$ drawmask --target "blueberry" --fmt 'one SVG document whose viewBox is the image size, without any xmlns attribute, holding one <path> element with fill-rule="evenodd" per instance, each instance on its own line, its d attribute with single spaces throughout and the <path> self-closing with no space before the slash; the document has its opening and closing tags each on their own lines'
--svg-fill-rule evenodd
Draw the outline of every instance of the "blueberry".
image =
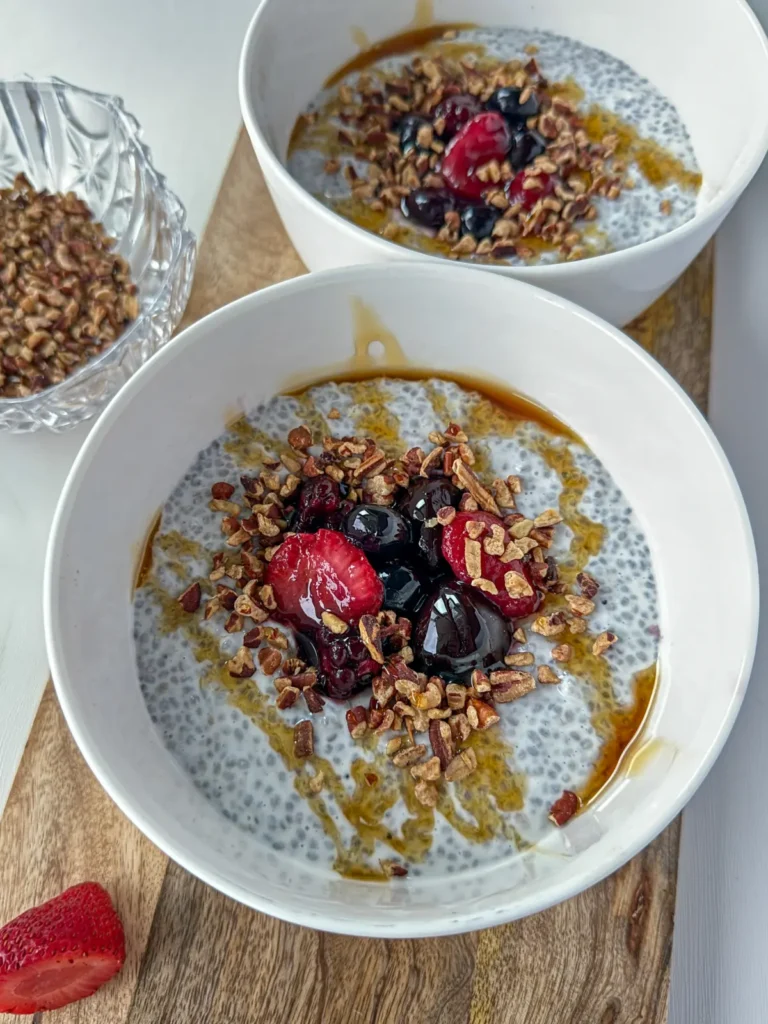
<svg viewBox="0 0 768 1024">
<path fill-rule="evenodd" d="M 543 137 L 533 130 L 521 129 L 514 132 L 512 138 L 512 144 L 508 154 L 508 158 L 514 170 L 518 171 L 529 164 L 538 156 L 545 152 L 547 144 Z"/>
<path fill-rule="evenodd" d="M 420 479 L 411 484 L 407 492 L 398 502 L 398 508 L 405 515 L 417 523 L 421 523 L 436 516 L 440 508 L 448 506 L 458 507 L 461 493 L 450 481 L 443 476 L 438 476 L 428 479 Z"/>
<path fill-rule="evenodd" d="M 539 104 L 537 96 L 532 91 L 523 104 L 520 104 L 521 89 L 511 87 L 503 87 L 496 90 L 489 99 L 486 105 L 488 109 L 495 110 L 501 113 L 507 120 L 512 128 L 523 125 L 527 119 L 537 115 L 539 111 Z"/>
<path fill-rule="evenodd" d="M 412 191 L 401 200 L 401 210 L 404 216 L 415 221 L 423 226 L 437 230 L 443 225 L 446 213 L 455 208 L 455 202 L 453 194 L 447 189 L 437 188 L 420 188 Z"/>
<path fill-rule="evenodd" d="M 399 129 L 400 143 L 400 147 L 403 153 L 407 153 L 411 149 L 417 146 L 417 136 L 420 129 L 424 126 L 430 126 L 431 122 L 425 118 L 414 115 L 406 115 L 400 122 Z"/>
<path fill-rule="evenodd" d="M 428 673 L 467 681 L 474 669 L 486 671 L 502 664 L 512 639 L 512 625 L 503 616 L 497 607 L 481 593 L 466 584 L 454 580 L 440 584 L 429 598 L 419 613 L 414 629 L 412 643 L 415 655 L 415 666 Z"/>
<path fill-rule="evenodd" d="M 482 239 L 490 236 L 501 212 L 496 208 L 487 204 L 476 204 L 467 206 L 461 211 L 461 224 L 463 233 L 470 234 L 476 239 Z"/>
<path fill-rule="evenodd" d="M 400 512 L 385 506 L 369 504 L 362 504 L 354 507 L 347 514 L 342 525 L 342 531 L 347 538 L 369 555 L 376 555 L 382 558 L 392 558 L 404 552 L 411 542 L 411 531 L 410 524 Z"/>
<path fill-rule="evenodd" d="M 384 598 L 383 607 L 410 618 L 426 595 L 426 581 L 421 572 L 417 569 L 407 564 L 399 564 L 382 567 L 378 574 L 384 586 Z"/>
</svg>

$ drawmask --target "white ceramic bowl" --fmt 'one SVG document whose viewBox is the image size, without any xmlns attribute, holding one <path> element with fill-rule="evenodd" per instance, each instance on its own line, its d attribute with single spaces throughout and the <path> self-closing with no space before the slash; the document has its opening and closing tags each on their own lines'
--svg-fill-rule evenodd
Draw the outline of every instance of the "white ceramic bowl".
<svg viewBox="0 0 768 1024">
<path fill-rule="evenodd" d="M 45 573 L 45 623 L 49 658 L 59 698 L 70 727 L 88 763 L 117 804 L 154 843 L 191 872 L 241 902 L 297 923 L 346 933 L 415 937 L 486 927 L 540 910 L 585 888 L 614 870 L 652 839 L 681 809 L 709 769 L 732 724 L 746 687 L 755 644 L 757 601 L 755 553 L 744 506 L 726 459 L 701 415 L 665 371 L 620 332 L 566 301 L 519 282 L 447 264 L 425 262 L 361 267 L 308 276 L 258 292 L 219 310 L 183 332 L 131 378 L 98 421 L 74 465 L 55 515 Z M 389 886 L 342 880 L 326 865 L 297 868 L 224 820 L 172 758 L 150 720 L 139 687 L 132 634 L 131 589 L 138 552 L 154 515 L 197 454 L 217 436 L 237 409 L 247 410 L 280 389 L 288 377 L 342 363 L 352 354 L 352 298 L 359 298 L 375 310 L 417 366 L 468 372 L 508 383 L 548 407 L 581 434 L 610 471 L 636 511 L 650 542 L 658 585 L 662 636 L 660 685 L 645 736 L 644 757 L 584 813 L 531 852 L 464 876 L 459 887 L 414 876 Z"/>
<path fill-rule="evenodd" d="M 618 56 L 648 78 L 674 102 L 688 128 L 704 179 L 695 218 L 662 237 L 622 251 L 576 262 L 539 267 L 490 268 L 538 285 L 581 304 L 614 323 L 623 325 L 652 303 L 680 274 L 712 236 L 758 168 L 768 148 L 768 42 L 752 12 L 743 0 L 703 0 L 693 7 L 689 0 L 589 0 L 589 5 L 560 0 L 434 0 L 434 19 L 439 22 L 470 21 L 486 26 L 509 25 L 549 30 L 573 37 Z M 351 30 L 361 28 L 372 42 L 403 30 L 414 15 L 414 0 L 329 0 L 309 5 L 305 0 L 263 0 L 250 24 L 240 59 L 240 100 L 244 120 L 272 196 L 289 235 L 306 265 L 312 270 L 376 261 L 425 259 L 422 255 L 355 226 L 317 201 L 289 175 L 283 164 L 295 119 L 332 71 L 357 53 Z"/>
</svg>

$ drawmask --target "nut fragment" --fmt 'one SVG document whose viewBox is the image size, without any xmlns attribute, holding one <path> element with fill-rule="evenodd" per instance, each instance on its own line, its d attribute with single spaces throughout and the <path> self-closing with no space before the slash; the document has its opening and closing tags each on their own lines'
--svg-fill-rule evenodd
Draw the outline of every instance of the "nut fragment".
<svg viewBox="0 0 768 1024">
<path fill-rule="evenodd" d="M 222 481 L 213 484 L 211 490 L 212 498 L 217 499 L 228 500 L 234 493 L 235 487 L 227 482 Z"/>
<path fill-rule="evenodd" d="M 513 669 L 506 669 L 491 672 L 490 678 L 493 700 L 498 703 L 504 703 L 516 700 L 535 689 L 536 685 L 533 676 L 529 673 Z"/>
<path fill-rule="evenodd" d="M 313 441 L 312 436 L 309 430 L 304 424 L 289 431 L 287 438 L 290 446 L 296 450 L 302 452 L 311 447 Z"/>
<path fill-rule="evenodd" d="M 434 784 L 425 780 L 420 780 L 414 788 L 414 795 L 420 804 L 429 808 L 433 808 L 437 805 L 438 795 L 437 789 Z"/>
<path fill-rule="evenodd" d="M 475 730 L 482 731 L 498 723 L 500 718 L 497 712 L 488 704 L 476 698 L 470 698 L 467 708 L 466 715 L 470 725 Z"/>
<path fill-rule="evenodd" d="M 594 611 L 595 607 L 594 601 L 581 595 L 565 594 L 565 600 L 572 613 L 578 616 L 588 616 Z"/>
<path fill-rule="evenodd" d="M 193 613 L 199 609 L 201 598 L 201 588 L 199 582 L 192 583 L 179 597 L 178 601 L 182 608 L 189 613 Z"/>
<path fill-rule="evenodd" d="M 505 664 L 511 667 L 520 667 L 533 664 L 536 661 L 532 652 L 510 652 L 504 659 Z"/>
<path fill-rule="evenodd" d="M 284 710 L 294 705 L 300 696 L 300 692 L 296 687 L 288 686 L 281 690 L 276 699 L 276 705 L 279 709 Z"/>
<path fill-rule="evenodd" d="M 408 767 L 421 761 L 427 753 L 427 749 L 424 745 L 418 744 L 407 747 L 402 747 L 396 752 L 392 758 L 393 763 L 398 767 Z"/>
<path fill-rule="evenodd" d="M 418 764 L 412 766 L 410 770 L 412 777 L 416 779 L 422 779 L 428 781 L 436 781 L 441 776 L 441 764 L 438 757 L 434 756 L 425 762 Z"/>
<path fill-rule="evenodd" d="M 357 706 L 346 711 L 346 720 L 348 729 L 353 739 L 360 739 L 368 731 L 368 726 L 366 709 L 361 706 Z"/>
<path fill-rule="evenodd" d="M 465 705 L 467 697 L 467 688 L 458 683 L 453 682 L 446 684 L 445 691 L 446 698 L 449 708 L 454 709 L 463 709 Z"/>
<path fill-rule="evenodd" d="M 504 574 L 504 583 L 506 591 L 511 597 L 516 598 L 529 596 L 533 594 L 533 590 L 529 583 L 521 573 L 514 571 L 509 571 Z"/>
<path fill-rule="evenodd" d="M 310 779 L 308 783 L 308 787 L 311 793 L 315 794 L 315 795 L 322 791 L 324 786 L 325 778 L 323 771 L 317 771 Z"/>
<path fill-rule="evenodd" d="M 311 721 L 306 719 L 297 723 L 294 728 L 294 755 L 298 758 L 303 759 L 314 755 L 314 729 Z"/>
<path fill-rule="evenodd" d="M 321 617 L 323 623 L 333 634 L 342 635 L 348 631 L 348 624 L 342 619 L 331 612 L 323 611 Z"/>
<path fill-rule="evenodd" d="M 464 558 L 466 569 L 472 580 L 474 580 L 482 577 L 482 549 L 480 543 L 476 540 L 466 537 L 464 544 Z"/>
<path fill-rule="evenodd" d="M 599 585 L 595 578 L 589 572 L 582 571 L 577 574 L 576 581 L 580 588 L 582 593 L 585 597 L 590 599 L 594 598 L 599 589 Z"/>
<path fill-rule="evenodd" d="M 258 651 L 258 659 L 261 669 L 268 675 L 274 674 L 280 666 L 282 662 L 282 655 L 280 651 L 273 647 L 267 646 Z"/>
<path fill-rule="evenodd" d="M 531 630 L 544 636 L 555 636 L 565 631 L 565 622 L 561 620 L 559 613 L 555 613 L 550 616 L 540 616 L 532 623 Z"/>
<path fill-rule="evenodd" d="M 561 682 L 560 678 L 554 670 L 550 666 L 542 665 L 537 668 L 537 675 L 539 683 L 544 684 L 557 684 Z"/>
<path fill-rule="evenodd" d="M 438 758 L 441 768 L 445 769 L 454 756 L 455 746 L 451 727 L 447 720 L 432 720 L 429 726 L 429 738 L 433 753 Z"/>
<path fill-rule="evenodd" d="M 577 794 L 572 791 L 565 790 L 559 799 L 554 802 L 550 809 L 548 817 L 556 826 L 561 827 L 575 814 L 580 805 L 580 800 Z"/>
<path fill-rule="evenodd" d="M 600 656 L 606 652 L 610 647 L 616 643 L 618 639 L 617 635 L 609 631 L 604 631 L 598 635 L 593 644 L 592 649 L 592 653 L 596 656 Z"/>
<path fill-rule="evenodd" d="M 369 652 L 372 659 L 380 664 L 384 664 L 385 659 L 384 657 L 381 636 L 381 628 L 375 616 L 371 615 L 364 615 L 360 618 L 358 626 L 361 638 Z"/>
<path fill-rule="evenodd" d="M 561 644 L 555 647 L 554 647 L 551 653 L 554 660 L 561 662 L 565 662 L 569 661 L 573 653 L 573 648 L 568 644 Z"/>
<path fill-rule="evenodd" d="M 477 761 L 475 751 L 470 747 L 460 750 L 445 769 L 445 779 L 449 782 L 455 782 L 460 781 L 469 776 L 477 768 Z"/>
<path fill-rule="evenodd" d="M 312 687 L 307 687 L 300 689 L 308 709 L 311 714 L 316 714 L 322 712 L 325 704 L 324 698 Z"/>
<path fill-rule="evenodd" d="M 562 517 L 558 511 L 550 508 L 535 517 L 534 522 L 534 527 L 539 528 L 544 528 L 556 525 L 563 521 Z"/>
<path fill-rule="evenodd" d="M 241 646 L 238 650 L 234 657 L 227 662 L 226 666 L 230 676 L 237 678 L 248 678 L 254 675 L 255 669 L 255 664 L 250 650 L 246 646 Z"/>
</svg>

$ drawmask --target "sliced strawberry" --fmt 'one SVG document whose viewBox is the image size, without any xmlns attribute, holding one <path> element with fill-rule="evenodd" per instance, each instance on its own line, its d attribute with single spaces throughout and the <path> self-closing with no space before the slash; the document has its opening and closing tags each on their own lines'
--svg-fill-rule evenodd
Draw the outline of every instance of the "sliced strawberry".
<svg viewBox="0 0 768 1024">
<path fill-rule="evenodd" d="M 72 887 L 53 899 L 24 913 L 0 929 L 0 1012 L 27 1014 L 56 1009 L 90 995 L 120 970 L 125 958 L 125 946 L 123 928 L 106 891 L 96 883 L 89 882 Z"/>
<path fill-rule="evenodd" d="M 503 161 L 511 143 L 511 136 L 507 122 L 501 114 L 493 111 L 487 111 L 476 115 L 461 128 L 448 145 L 442 162 L 441 173 L 450 188 L 464 198 L 479 198 L 491 185 L 480 180 L 475 173 L 478 168 L 493 160 Z"/>
<path fill-rule="evenodd" d="M 475 512 L 459 512 L 449 524 L 443 528 L 442 543 L 442 552 L 458 579 L 471 584 L 477 569 L 473 559 L 480 548 L 480 576 L 494 584 L 497 590 L 496 594 L 484 591 L 486 596 L 497 605 L 507 618 L 514 619 L 525 617 L 535 611 L 541 599 L 532 582 L 526 563 L 519 559 L 503 562 L 501 553 L 489 553 L 486 549 L 486 541 L 492 548 L 498 548 L 502 542 L 506 548 L 512 538 L 500 519 L 491 513 L 479 511 Z M 485 528 L 478 536 L 472 537 L 467 531 L 467 524 L 480 524 Z M 509 582 L 505 578 L 508 573 L 516 574 Z M 475 541 L 468 549 L 466 541 Z M 478 531 L 476 527 L 469 527 L 474 534 Z"/>
<path fill-rule="evenodd" d="M 322 612 L 329 612 L 349 623 L 357 622 L 362 615 L 375 614 L 381 609 L 384 593 L 383 585 L 364 553 L 341 534 L 327 529 L 320 529 L 316 534 L 295 534 L 284 541 L 268 565 L 266 580 L 272 586 L 279 611 L 299 626 L 316 626 L 321 623 Z"/>
</svg>

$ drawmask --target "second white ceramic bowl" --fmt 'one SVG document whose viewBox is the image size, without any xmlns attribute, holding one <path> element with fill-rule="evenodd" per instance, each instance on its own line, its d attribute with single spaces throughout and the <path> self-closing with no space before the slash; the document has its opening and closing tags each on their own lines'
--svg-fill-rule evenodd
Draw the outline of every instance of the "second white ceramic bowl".
<svg viewBox="0 0 768 1024">
<path fill-rule="evenodd" d="M 191 872 L 239 901 L 287 920 L 325 930 L 392 937 L 417 937 L 487 927 L 543 909 L 600 880 L 648 843 L 678 812 L 707 773 L 731 726 L 745 689 L 754 650 L 757 616 L 756 557 L 745 510 L 730 469 L 708 426 L 674 381 L 641 348 L 597 318 L 555 296 L 518 282 L 446 264 L 387 264 L 308 275 L 243 298 L 188 328 L 127 383 L 94 427 L 76 461 L 55 514 L 46 568 L 45 617 L 49 658 L 62 710 L 87 761 L 118 805 L 152 841 Z M 132 627 L 132 580 L 148 525 L 196 456 L 217 436 L 238 409 L 251 409 L 301 372 L 318 376 L 352 357 L 356 299 L 371 307 L 415 365 L 447 373 L 470 372 L 517 388 L 552 410 L 581 434 L 621 487 L 648 536 L 658 586 L 661 635 L 660 681 L 643 737 L 642 754 L 583 813 L 520 856 L 510 847 L 509 856 L 456 878 L 428 871 L 391 886 L 342 879 L 326 864 L 279 854 L 222 816 L 173 757 L 151 720 L 139 686 Z M 714 545 L 713 527 L 728 546 L 725 558 Z"/>
<path fill-rule="evenodd" d="M 577 262 L 534 267 L 492 269 L 534 283 L 581 304 L 615 324 L 625 324 L 654 301 L 674 281 L 708 241 L 759 167 L 768 147 L 768 42 L 752 12 L 743 0 L 703 0 L 693 7 L 689 0 L 590 0 L 588 5 L 559 0 L 433 0 L 435 22 L 472 22 L 486 26 L 509 25 L 549 30 L 578 39 L 621 58 L 661 89 L 676 105 L 690 133 L 704 181 L 695 218 L 670 233 L 629 249 Z M 272 196 L 292 242 L 310 270 L 390 259 L 424 259 L 423 255 L 359 228 L 318 202 L 289 175 L 283 164 L 294 121 L 331 73 L 357 53 L 352 31 L 361 29 L 372 42 L 404 30 L 414 16 L 414 0 L 329 0 L 309 5 L 305 0 L 263 0 L 251 22 L 240 59 L 240 100 L 244 120 Z"/>
</svg>

